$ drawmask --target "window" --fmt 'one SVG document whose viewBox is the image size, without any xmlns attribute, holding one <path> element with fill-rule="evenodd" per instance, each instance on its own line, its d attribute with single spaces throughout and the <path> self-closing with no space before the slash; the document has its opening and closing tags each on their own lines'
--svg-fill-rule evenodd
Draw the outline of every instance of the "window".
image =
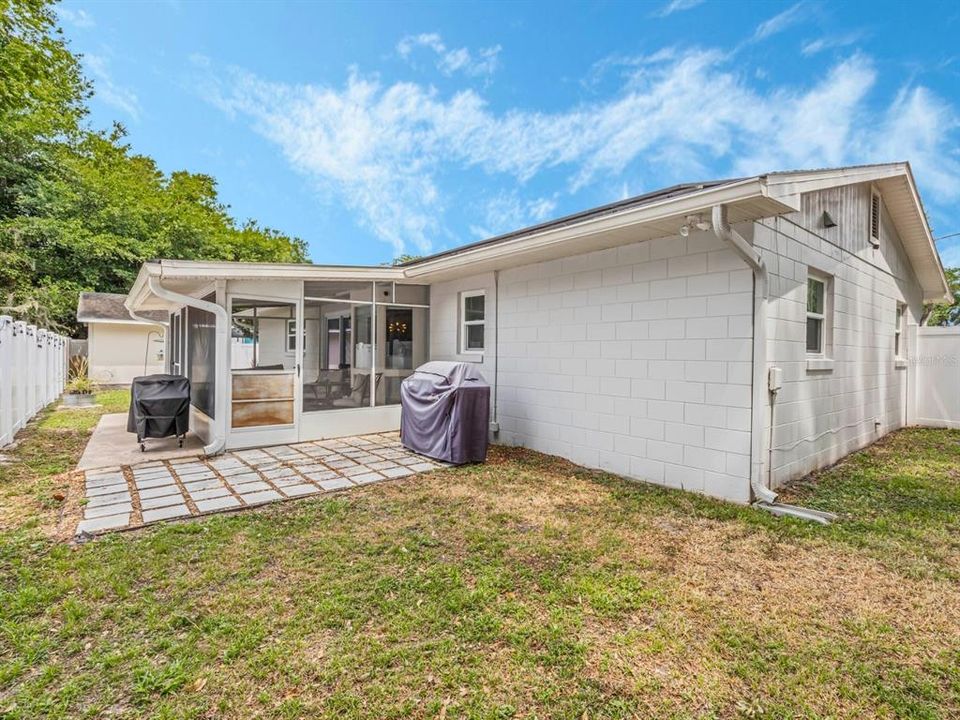
<svg viewBox="0 0 960 720">
<path fill-rule="evenodd" d="M 869 241 L 875 248 L 879 247 L 880 243 L 881 209 L 881 198 L 879 193 L 874 190 L 871 194 L 869 229 Z"/>
<path fill-rule="evenodd" d="M 904 353 L 903 334 L 903 330 L 905 318 L 905 306 L 901 303 L 897 303 L 895 324 L 894 341 L 895 358 L 899 359 L 903 358 Z"/>
<path fill-rule="evenodd" d="M 485 348 L 485 291 L 468 291 L 461 294 L 461 353 L 476 353 L 483 352 Z"/>
<path fill-rule="evenodd" d="M 811 270 L 808 274 L 806 309 L 806 350 L 808 354 L 822 356 L 826 355 L 829 344 L 829 333 L 828 320 L 830 300 L 830 281 L 827 277 L 814 274 Z"/>
<path fill-rule="evenodd" d="M 286 337 L 286 348 L 288 352 L 296 352 L 296 321 L 292 319 L 287 320 Z"/>
</svg>

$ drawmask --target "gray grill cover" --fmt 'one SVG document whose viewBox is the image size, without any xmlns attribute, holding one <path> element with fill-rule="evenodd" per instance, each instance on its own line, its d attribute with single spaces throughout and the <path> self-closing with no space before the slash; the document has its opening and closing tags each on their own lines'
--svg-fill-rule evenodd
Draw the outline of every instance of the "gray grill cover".
<svg viewBox="0 0 960 720">
<path fill-rule="evenodd" d="M 138 440 L 149 438 L 160 438 L 185 435 L 189 428 L 190 382 L 185 376 L 159 374 L 134 378 L 131 388 L 131 400 L 126 431 L 137 434 Z"/>
<path fill-rule="evenodd" d="M 435 361 L 424 364 L 401 383 L 401 442 L 409 449 L 435 459 L 456 464 L 484 461 L 487 453 L 490 397 L 490 387 L 471 364 Z"/>
</svg>

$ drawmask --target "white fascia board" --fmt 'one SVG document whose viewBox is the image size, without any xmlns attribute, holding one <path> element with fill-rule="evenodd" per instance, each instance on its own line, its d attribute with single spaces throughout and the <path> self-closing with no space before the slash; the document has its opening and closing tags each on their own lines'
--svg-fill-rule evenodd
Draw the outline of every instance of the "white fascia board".
<svg viewBox="0 0 960 720">
<path fill-rule="evenodd" d="M 924 292 L 924 301 L 932 303 L 946 302 L 952 304 L 954 300 L 949 283 L 946 277 L 940 256 L 928 224 L 926 214 L 909 163 L 905 163 L 905 173 L 910 194 L 922 225 L 924 238 L 935 263 L 942 289 L 942 295 L 932 292 L 930 297 L 925 297 L 928 293 Z"/>
<path fill-rule="evenodd" d="M 703 212 L 719 204 L 729 204 L 754 199 L 770 199 L 777 212 L 786 213 L 798 209 L 791 198 L 771 198 L 762 178 L 755 177 L 744 180 L 646 204 L 639 207 L 584 220 L 565 226 L 551 228 L 499 242 L 481 245 L 435 259 L 422 261 L 404 268 L 406 277 L 415 278 L 475 263 L 499 259 L 515 254 L 570 242 L 593 234 L 683 215 Z"/>
<path fill-rule="evenodd" d="M 163 260 L 159 264 L 160 276 L 165 279 L 220 279 L 323 280 L 403 280 L 403 272 L 400 268 L 389 266 L 326 266 L 306 264 L 244 263 L 229 263 Z"/>
<path fill-rule="evenodd" d="M 125 320 L 123 319 L 108 319 L 86 318 L 77 317 L 77 321 L 88 325 L 93 324 L 129 325 L 133 325 L 148 326 L 156 324 L 163 324 L 162 321 L 148 322 L 132 319 Z"/>
<path fill-rule="evenodd" d="M 907 163 L 891 163 L 881 165 L 821 170 L 773 173 L 766 176 L 766 184 L 772 197 L 778 198 L 798 195 L 824 189 L 865 182 L 873 182 L 904 174 L 907 170 Z"/>
</svg>

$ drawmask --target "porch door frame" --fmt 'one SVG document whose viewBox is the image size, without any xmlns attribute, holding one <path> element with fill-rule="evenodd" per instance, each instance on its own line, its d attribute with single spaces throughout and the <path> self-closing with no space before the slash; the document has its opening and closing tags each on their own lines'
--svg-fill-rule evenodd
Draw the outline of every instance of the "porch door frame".
<svg viewBox="0 0 960 720">
<path fill-rule="evenodd" d="M 294 354 L 293 385 L 293 424 L 271 425 L 246 428 L 233 428 L 232 419 L 232 400 L 234 371 L 232 367 L 227 388 L 228 394 L 227 449 L 251 448 L 296 443 L 299 437 L 302 408 L 302 370 L 304 339 L 303 314 L 303 295 L 301 282 L 301 289 L 298 298 L 280 297 L 244 292 L 228 293 L 226 297 L 227 308 L 230 319 L 230 353 L 233 345 L 232 330 L 233 301 L 253 300 L 293 306 L 296 331 L 296 346 Z"/>
</svg>

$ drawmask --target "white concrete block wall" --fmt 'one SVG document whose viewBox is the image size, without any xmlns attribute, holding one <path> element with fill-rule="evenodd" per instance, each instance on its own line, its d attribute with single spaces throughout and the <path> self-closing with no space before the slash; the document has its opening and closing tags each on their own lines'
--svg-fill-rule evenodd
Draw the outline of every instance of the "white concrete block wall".
<svg viewBox="0 0 960 720">
<path fill-rule="evenodd" d="M 569 458 L 576 463 L 666 485 L 740 501 L 748 500 L 750 438 L 751 272 L 710 233 L 697 233 L 686 239 L 678 236 L 504 270 L 499 277 L 499 377 L 497 418 L 502 429 L 497 440 Z M 432 287 L 432 357 L 456 359 L 457 292 L 481 287 L 493 292 L 492 276 L 484 275 Z"/>
<path fill-rule="evenodd" d="M 496 360 L 494 349 L 497 338 L 496 318 L 497 300 L 494 274 L 490 272 L 433 285 L 430 289 L 430 359 L 477 363 L 481 374 L 492 386 L 495 382 Z M 459 322 L 461 292 L 483 290 L 486 294 L 486 316 L 485 339 L 486 351 L 482 353 L 460 353 Z"/>
<path fill-rule="evenodd" d="M 883 216 L 880 249 L 870 247 L 866 223 L 869 186 L 846 189 L 843 195 L 843 207 L 832 213 L 840 224 L 829 232 L 819 227 L 816 213 L 802 211 L 786 217 L 766 220 L 755 226 L 754 239 L 768 266 L 771 299 L 768 327 L 768 361 L 784 369 L 784 386 L 775 399 L 771 480 L 774 487 L 828 465 L 908 422 L 907 375 L 915 370 L 897 366 L 894 355 L 894 332 L 897 301 L 906 303 L 908 328 L 903 338 L 909 355 L 922 312 L 922 295 L 889 217 Z M 808 366 L 805 341 L 807 276 L 810 267 L 833 277 L 833 299 L 832 370 L 815 370 Z M 804 197 L 804 206 L 820 207 L 824 198 Z"/>
</svg>

